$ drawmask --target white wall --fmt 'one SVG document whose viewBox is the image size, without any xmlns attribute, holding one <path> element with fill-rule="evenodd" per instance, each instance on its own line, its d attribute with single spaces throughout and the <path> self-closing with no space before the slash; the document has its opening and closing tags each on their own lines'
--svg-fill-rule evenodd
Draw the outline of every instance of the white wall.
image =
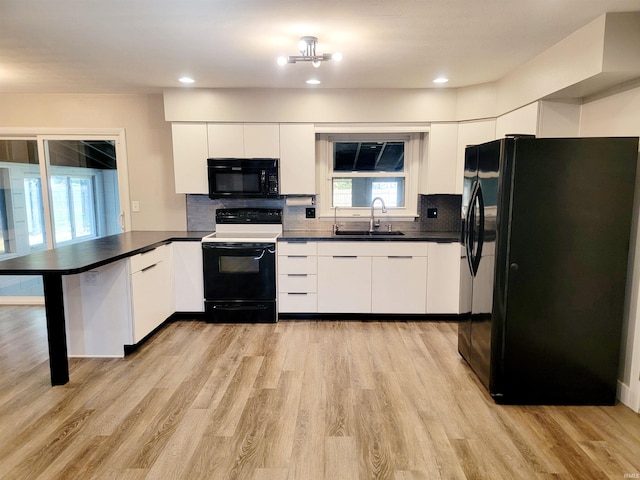
<svg viewBox="0 0 640 480">
<path fill-rule="evenodd" d="M 630 247 L 629 269 L 633 273 L 628 276 L 625 311 L 625 321 L 626 341 L 623 345 L 621 378 L 622 382 L 621 400 L 636 411 L 640 411 L 640 220 L 640 165 L 636 180 L 636 192 L 634 209 L 633 230 Z M 638 86 L 614 93 L 610 95 L 585 101 L 582 107 L 580 136 L 640 136 L 640 83 Z"/>
<path fill-rule="evenodd" d="M 182 230 L 186 228 L 185 197 L 175 193 L 170 125 L 164 121 L 163 95 L 123 94 L 96 95 L 80 94 L 0 94 L 0 128 L 60 128 L 77 129 L 124 128 L 126 133 L 128 170 L 130 187 L 130 198 L 140 202 L 140 212 L 132 213 L 132 230 Z"/>
</svg>

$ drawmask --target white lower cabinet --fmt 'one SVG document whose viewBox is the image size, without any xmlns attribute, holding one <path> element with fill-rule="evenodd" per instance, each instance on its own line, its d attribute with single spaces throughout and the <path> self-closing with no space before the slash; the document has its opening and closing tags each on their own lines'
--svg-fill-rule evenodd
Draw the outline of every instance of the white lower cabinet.
<svg viewBox="0 0 640 480">
<path fill-rule="evenodd" d="M 373 257 L 372 262 L 373 269 L 372 274 L 372 313 L 380 313 L 421 314 L 425 313 L 427 297 L 427 256 L 400 255 L 392 256 Z"/>
<path fill-rule="evenodd" d="M 307 242 L 291 241 L 291 242 L 278 242 L 278 312 L 283 313 L 317 313 L 317 242 Z"/>
<path fill-rule="evenodd" d="M 130 267 L 131 297 L 132 313 L 133 343 L 137 343 L 167 319 L 174 312 L 174 303 L 172 253 L 171 245 L 163 245 L 148 252 L 129 257 Z"/>
<path fill-rule="evenodd" d="M 173 261 L 171 245 L 163 245 L 145 253 L 126 258 L 80 274 L 63 276 L 63 292 L 67 335 L 68 355 L 72 357 L 124 357 L 124 346 L 136 344 L 174 313 Z"/>
<path fill-rule="evenodd" d="M 175 297 L 175 312 L 204 312 L 204 291 L 202 247 L 201 242 L 187 241 L 176 241 L 172 243 L 173 254 Z"/>
<path fill-rule="evenodd" d="M 367 256 L 344 254 L 329 255 L 318 255 L 318 313 L 371 313 L 371 257 Z"/>
<path fill-rule="evenodd" d="M 427 305 L 426 314 L 459 314 L 461 306 L 460 298 L 461 288 L 461 247 L 458 242 L 446 243 L 434 243 L 428 243 L 428 250 L 429 264 L 427 281 L 428 285 Z M 466 269 L 466 264 L 462 265 Z"/>
<path fill-rule="evenodd" d="M 308 242 L 282 241 L 278 243 L 278 271 L 279 313 L 356 313 L 405 314 L 458 314 L 460 310 L 460 244 L 456 242 L 446 243 L 403 241 L 328 241 Z"/>
</svg>

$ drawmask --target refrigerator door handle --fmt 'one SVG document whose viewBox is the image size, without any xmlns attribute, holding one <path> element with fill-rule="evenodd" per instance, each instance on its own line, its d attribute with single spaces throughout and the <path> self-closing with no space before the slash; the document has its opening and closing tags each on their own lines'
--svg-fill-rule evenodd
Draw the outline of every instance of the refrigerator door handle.
<svg viewBox="0 0 640 480">
<path fill-rule="evenodd" d="M 467 261 L 471 275 L 475 276 L 474 268 L 473 247 L 475 234 L 474 230 L 475 224 L 475 200 L 479 183 L 477 181 L 473 186 L 470 200 L 468 205 L 465 232 L 465 246 Z"/>
<path fill-rule="evenodd" d="M 482 254 L 485 222 L 484 201 L 482 193 L 482 189 L 480 184 L 478 184 L 478 188 L 476 190 L 476 200 L 478 204 L 479 212 L 479 220 L 478 237 L 476 251 L 473 257 L 473 272 L 474 276 L 477 274 Z"/>
</svg>

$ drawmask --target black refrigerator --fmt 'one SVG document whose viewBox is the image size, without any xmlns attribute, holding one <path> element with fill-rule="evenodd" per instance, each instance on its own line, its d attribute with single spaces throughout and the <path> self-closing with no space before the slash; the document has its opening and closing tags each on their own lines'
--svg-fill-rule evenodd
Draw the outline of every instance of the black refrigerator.
<svg viewBox="0 0 640 480">
<path fill-rule="evenodd" d="M 461 291 L 469 294 L 460 301 L 465 315 L 459 325 L 458 350 L 498 404 L 610 405 L 615 404 L 638 149 L 638 137 L 604 138 L 536 138 L 529 136 L 514 136 L 466 148 L 462 216 Z"/>
</svg>

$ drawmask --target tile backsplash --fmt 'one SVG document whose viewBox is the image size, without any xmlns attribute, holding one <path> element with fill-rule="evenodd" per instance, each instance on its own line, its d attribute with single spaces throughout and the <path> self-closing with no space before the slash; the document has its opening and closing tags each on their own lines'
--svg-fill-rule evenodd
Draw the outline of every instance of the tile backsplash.
<svg viewBox="0 0 640 480">
<path fill-rule="evenodd" d="M 215 231 L 215 211 L 219 208 L 255 207 L 270 208 L 283 208 L 283 226 L 285 230 L 331 230 L 333 222 L 317 218 L 311 219 L 306 218 L 306 206 L 286 206 L 284 200 L 274 200 L 254 199 L 240 200 L 234 199 L 212 200 L 206 195 L 186 195 L 187 215 L 187 229 L 195 231 Z M 460 230 L 461 195 L 420 195 L 418 207 L 419 218 L 414 221 L 393 221 L 394 228 L 402 230 L 419 231 L 447 232 Z M 428 214 L 431 209 L 435 209 L 436 217 L 430 218 Z"/>
</svg>

